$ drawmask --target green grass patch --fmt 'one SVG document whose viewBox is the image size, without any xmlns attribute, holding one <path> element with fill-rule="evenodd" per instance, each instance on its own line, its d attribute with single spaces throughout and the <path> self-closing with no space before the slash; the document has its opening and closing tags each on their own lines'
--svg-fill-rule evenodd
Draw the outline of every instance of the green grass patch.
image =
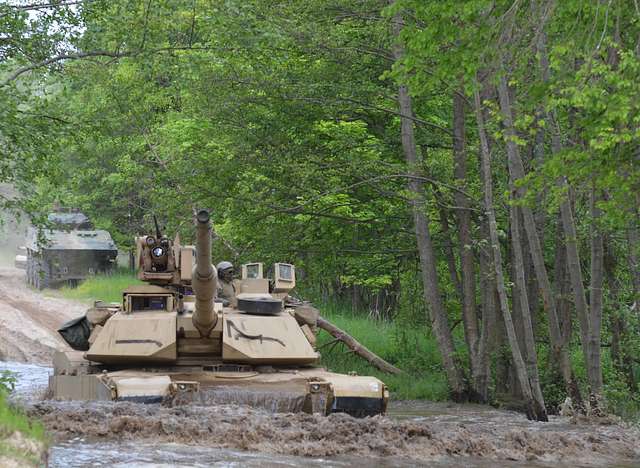
<svg viewBox="0 0 640 468">
<path fill-rule="evenodd" d="M 386 383 L 394 399 L 424 399 L 440 401 L 448 399 L 448 388 L 435 340 L 423 329 L 406 329 L 392 323 L 373 320 L 363 316 L 354 315 L 351 310 L 338 304 L 316 304 L 325 318 L 348 333 L 373 352 L 406 372 L 400 375 L 391 375 L 380 371 L 361 358 L 350 352 L 341 344 L 331 344 L 333 337 L 323 331 L 319 331 L 318 346 L 322 356 L 321 363 L 332 371 L 342 373 L 355 372 L 359 375 L 370 375 L 375 376 Z"/>
<path fill-rule="evenodd" d="M 42 453 L 35 453 L 29 444 L 20 444 L 18 439 L 11 440 L 16 433 L 20 433 L 24 439 L 30 440 L 39 444 L 37 452 L 41 449 L 46 449 L 49 441 L 46 435 L 43 425 L 39 422 L 28 417 L 17 407 L 11 405 L 7 400 L 7 392 L 12 387 L 11 378 L 7 376 L 7 373 L 3 373 L 0 383 L 0 455 L 14 461 L 21 466 L 39 466 L 42 461 L 41 459 Z"/>
<path fill-rule="evenodd" d="M 27 437 L 42 442 L 46 441 L 45 430 L 41 423 L 30 419 L 17 408 L 10 405 L 6 399 L 4 393 L 0 392 L 0 436 L 5 437 L 16 431 L 23 433 Z"/>
<path fill-rule="evenodd" d="M 142 282 L 136 278 L 134 274 L 128 271 L 118 271 L 108 275 L 100 275 L 84 280 L 75 288 L 66 286 L 60 289 L 60 294 L 66 298 L 80 300 L 102 300 L 106 302 L 120 302 L 122 299 L 122 291 L 128 287 L 135 284 L 142 284 Z"/>
</svg>

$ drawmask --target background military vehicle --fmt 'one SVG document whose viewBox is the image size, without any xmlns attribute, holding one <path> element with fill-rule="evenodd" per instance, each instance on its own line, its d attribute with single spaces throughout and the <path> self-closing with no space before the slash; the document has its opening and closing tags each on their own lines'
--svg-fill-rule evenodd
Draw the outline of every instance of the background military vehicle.
<svg viewBox="0 0 640 468">
<path fill-rule="evenodd" d="M 109 233 L 104 230 L 94 230 L 91 222 L 85 215 L 79 212 L 55 212 L 48 215 L 48 220 L 53 228 L 41 230 L 32 226 L 28 228 L 26 243 L 26 254 L 17 255 L 15 262 L 16 266 L 24 265 L 26 272 L 26 279 L 29 284 L 39 289 L 56 286 L 66 283 L 75 284 L 80 280 L 97 273 L 111 270 L 115 265 L 117 254 L 117 248 Z"/>
<path fill-rule="evenodd" d="M 356 417 L 384 413 L 389 394 L 384 383 L 373 377 L 336 374 L 315 366 L 320 356 L 316 350 L 314 331 L 318 311 L 306 304 L 288 304 L 288 292 L 295 286 L 295 267 L 289 264 L 276 262 L 271 279 L 264 278 L 262 263 L 244 264 L 242 277 L 235 285 L 236 297 L 230 301 L 216 300 L 217 272 L 211 261 L 211 230 L 208 211 L 197 213 L 196 246 L 181 246 L 178 238 L 173 242 L 159 234 L 137 238 L 139 277 L 145 284 L 132 286 L 123 291 L 122 302 L 114 304 L 97 303 L 85 316 L 63 325 L 59 332 L 75 351 L 58 352 L 54 358 L 54 374 L 50 378 L 50 395 L 57 399 L 79 399 L 187 402 L 247 404 L 267 408 L 273 411 L 321 413 L 346 412 Z"/>
</svg>

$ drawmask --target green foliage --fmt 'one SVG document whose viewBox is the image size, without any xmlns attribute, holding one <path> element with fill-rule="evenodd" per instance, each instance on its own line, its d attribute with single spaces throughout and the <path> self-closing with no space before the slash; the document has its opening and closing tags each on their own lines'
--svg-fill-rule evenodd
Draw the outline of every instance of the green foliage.
<svg viewBox="0 0 640 468">
<path fill-rule="evenodd" d="M 0 373 L 0 393 L 6 395 L 11 393 L 15 390 L 16 377 L 14 373 L 7 370 L 5 370 Z"/>
</svg>

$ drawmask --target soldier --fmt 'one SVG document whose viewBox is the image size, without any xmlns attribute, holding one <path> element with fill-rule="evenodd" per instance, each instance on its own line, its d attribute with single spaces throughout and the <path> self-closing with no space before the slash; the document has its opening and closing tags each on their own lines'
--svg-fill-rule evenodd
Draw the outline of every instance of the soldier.
<svg viewBox="0 0 640 468">
<path fill-rule="evenodd" d="M 233 305 L 236 293 L 233 281 L 234 268 L 232 263 L 228 261 L 222 261 L 216 265 L 218 277 L 218 297 L 228 301 Z"/>
</svg>

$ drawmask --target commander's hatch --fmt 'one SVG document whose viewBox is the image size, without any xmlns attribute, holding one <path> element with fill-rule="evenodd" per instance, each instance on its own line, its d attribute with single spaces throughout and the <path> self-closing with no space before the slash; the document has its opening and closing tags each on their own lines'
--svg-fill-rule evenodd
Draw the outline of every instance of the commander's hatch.
<svg viewBox="0 0 640 468">
<path fill-rule="evenodd" d="M 172 312 L 176 310 L 176 306 L 175 293 L 168 289 L 154 285 L 141 285 L 137 286 L 131 286 L 123 291 L 123 312 L 126 314 L 142 312 Z"/>
</svg>

